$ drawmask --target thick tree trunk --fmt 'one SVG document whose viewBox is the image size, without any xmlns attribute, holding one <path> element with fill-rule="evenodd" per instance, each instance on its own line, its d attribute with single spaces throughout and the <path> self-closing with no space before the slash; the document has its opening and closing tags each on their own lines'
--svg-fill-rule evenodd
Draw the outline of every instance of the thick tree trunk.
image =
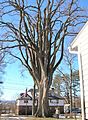
<svg viewBox="0 0 88 120">
<path fill-rule="evenodd" d="M 48 86 L 44 85 L 47 83 L 42 83 L 41 85 L 40 83 L 39 90 L 38 101 L 38 105 L 37 110 L 35 116 L 38 117 L 48 117 Z"/>
<path fill-rule="evenodd" d="M 34 117 L 35 111 L 35 82 L 34 84 L 33 95 L 33 99 L 32 110 L 32 114 Z"/>
<path fill-rule="evenodd" d="M 43 91 L 42 104 L 42 116 L 44 117 L 48 117 L 49 116 L 48 111 L 49 107 L 47 106 L 49 106 L 48 101 L 48 85 L 46 89 L 46 87 L 44 87 Z"/>
<path fill-rule="evenodd" d="M 39 89 L 38 102 L 37 110 L 35 114 L 36 117 L 42 117 L 42 102 L 43 90 L 43 86 L 41 85 L 40 84 Z"/>
</svg>

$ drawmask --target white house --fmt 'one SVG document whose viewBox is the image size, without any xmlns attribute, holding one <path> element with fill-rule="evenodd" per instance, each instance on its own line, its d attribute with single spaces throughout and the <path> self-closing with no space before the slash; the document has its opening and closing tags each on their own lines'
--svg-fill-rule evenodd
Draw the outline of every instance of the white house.
<svg viewBox="0 0 88 120">
<path fill-rule="evenodd" d="M 71 44 L 69 48 L 69 51 L 74 54 L 78 54 L 79 68 L 80 80 L 81 96 L 81 100 L 82 116 L 82 120 L 87 119 L 88 119 L 88 21 L 87 21 L 83 28 L 81 30 Z"/>
<path fill-rule="evenodd" d="M 21 93 L 20 96 L 16 101 L 16 107 L 17 105 L 16 113 L 22 115 L 32 114 L 32 103 L 33 105 L 32 95 L 33 89 L 31 89 L 27 91 L 27 88 L 25 92 L 26 93 Z M 55 112 L 56 108 L 59 108 L 61 113 L 65 112 L 64 111 L 64 98 L 60 97 L 59 97 L 55 94 L 53 89 L 49 91 L 49 96 L 48 97 L 50 110 L 50 114 L 56 113 Z M 36 94 L 37 96 L 35 96 L 36 98 L 35 106 L 37 107 L 38 101 L 37 103 L 38 96 L 38 90 L 36 90 Z"/>
<path fill-rule="evenodd" d="M 32 103 L 33 105 L 32 97 L 28 94 L 27 89 L 26 89 L 25 93 L 21 93 L 20 96 L 16 101 L 16 108 L 17 106 L 16 113 L 19 115 L 25 115 L 32 114 Z M 37 103 L 34 104 L 37 105 Z"/>
</svg>

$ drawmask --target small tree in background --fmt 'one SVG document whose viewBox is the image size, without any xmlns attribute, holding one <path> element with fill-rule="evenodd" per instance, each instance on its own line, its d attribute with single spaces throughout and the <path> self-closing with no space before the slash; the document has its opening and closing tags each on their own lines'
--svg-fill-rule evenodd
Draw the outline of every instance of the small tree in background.
<svg viewBox="0 0 88 120">
<path fill-rule="evenodd" d="M 52 83 L 53 74 L 58 66 L 60 64 L 63 57 L 64 47 L 64 40 L 65 42 L 67 36 L 71 36 L 71 37 L 75 36 L 78 32 L 80 25 L 81 25 L 86 22 L 86 16 L 84 11 L 78 5 L 78 0 L 34 0 L 30 2 L 31 1 L 25 0 L 3 0 L 5 1 L 0 1 L 0 29 L 2 32 L 0 36 L 0 41 L 3 42 L 4 47 L 3 45 L 2 51 L 3 49 L 6 51 L 12 56 L 16 58 L 21 61 L 21 62 L 27 69 L 32 76 L 34 81 L 36 84 L 38 88 L 39 92 L 38 101 L 38 105 L 37 110 L 35 116 L 42 116 L 44 117 L 49 115 L 48 106 L 48 91 Z"/>
<path fill-rule="evenodd" d="M 5 70 L 6 64 L 4 58 L 5 60 L 5 51 L 0 51 L 0 99 L 3 93 L 2 86 L 2 85 L 4 81 L 2 76 L 5 72 Z M 1 107 L 2 109 L 1 98 L 0 100 L 0 116 L 1 114 Z M 2 48 L 2 44 L 0 44 L 0 48 Z"/>
<path fill-rule="evenodd" d="M 2 76 L 5 72 L 6 63 L 5 60 L 5 51 L 0 51 L 0 98 L 3 93 L 2 91 L 2 87 L 1 87 L 4 81 Z M 0 48 L 2 48 L 2 44 L 0 44 Z"/>
<path fill-rule="evenodd" d="M 74 55 L 69 54 L 71 53 L 65 52 L 64 54 L 62 69 L 57 69 L 57 74 L 56 74 L 54 79 L 53 82 L 53 86 L 56 87 L 57 90 L 58 86 L 60 91 L 59 92 L 61 96 L 65 97 L 66 103 L 70 104 L 70 111 L 72 111 L 72 107 L 74 107 L 75 107 L 75 99 L 78 95 L 79 96 L 80 87 L 79 82 L 79 72 L 76 67 L 77 67 L 77 66 L 73 64 L 77 64 L 77 60 L 75 59 L 78 58 Z M 73 105 L 73 100 L 74 102 L 74 106 Z M 64 69 L 65 68 L 67 69 Z"/>
</svg>

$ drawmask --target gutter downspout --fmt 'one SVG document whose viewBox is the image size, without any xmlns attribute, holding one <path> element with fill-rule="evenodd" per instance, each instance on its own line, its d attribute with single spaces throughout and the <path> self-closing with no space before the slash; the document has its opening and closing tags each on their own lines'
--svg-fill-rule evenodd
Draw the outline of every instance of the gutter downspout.
<svg viewBox="0 0 88 120">
<path fill-rule="evenodd" d="M 79 49 L 78 51 L 72 50 L 72 48 L 70 47 L 68 48 L 70 53 L 73 54 L 77 54 L 78 56 L 78 60 L 80 64 L 79 65 L 80 80 L 80 84 L 81 96 L 81 101 L 82 115 L 82 120 L 85 120 L 85 102 L 84 97 L 85 99 L 84 94 L 84 86 L 83 75 L 82 62 L 82 57 Z"/>
<path fill-rule="evenodd" d="M 84 86 L 83 75 L 82 62 L 82 57 L 80 53 L 78 55 L 78 59 L 80 64 L 79 65 L 80 78 L 80 82 L 81 94 L 81 100 L 82 114 L 82 120 L 85 120 L 85 103 L 84 90 Z"/>
</svg>

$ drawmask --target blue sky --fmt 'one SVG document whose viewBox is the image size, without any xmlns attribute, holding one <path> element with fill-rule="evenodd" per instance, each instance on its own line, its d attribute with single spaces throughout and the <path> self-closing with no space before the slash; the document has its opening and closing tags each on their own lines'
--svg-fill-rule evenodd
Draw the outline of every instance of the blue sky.
<svg viewBox="0 0 88 120">
<path fill-rule="evenodd" d="M 28 72 L 26 71 L 24 71 L 24 77 L 21 73 L 21 68 L 19 67 L 23 67 L 19 65 L 19 62 L 14 62 L 16 63 L 8 64 L 5 70 L 6 72 L 4 76 L 3 75 L 4 83 L 2 86 L 3 94 L 1 98 L 1 99 L 6 100 L 13 100 L 17 98 L 21 92 L 24 92 L 26 88 L 29 89 L 33 87 L 33 82 L 32 78 Z"/>
<path fill-rule="evenodd" d="M 5 68 L 6 73 L 7 74 L 3 75 L 4 83 L 2 86 L 3 94 L 1 98 L 0 99 L 7 100 L 13 100 L 17 98 L 21 92 L 24 92 L 26 88 L 29 89 L 33 87 L 33 81 L 31 76 L 26 70 L 24 73 L 24 78 L 21 74 L 21 68 L 19 67 L 23 67 L 19 65 L 19 62 L 15 62 L 11 64 L 8 64 L 6 68 L 6 70 Z M 80 0 L 79 4 L 85 8 L 88 8 L 88 0 Z"/>
</svg>

